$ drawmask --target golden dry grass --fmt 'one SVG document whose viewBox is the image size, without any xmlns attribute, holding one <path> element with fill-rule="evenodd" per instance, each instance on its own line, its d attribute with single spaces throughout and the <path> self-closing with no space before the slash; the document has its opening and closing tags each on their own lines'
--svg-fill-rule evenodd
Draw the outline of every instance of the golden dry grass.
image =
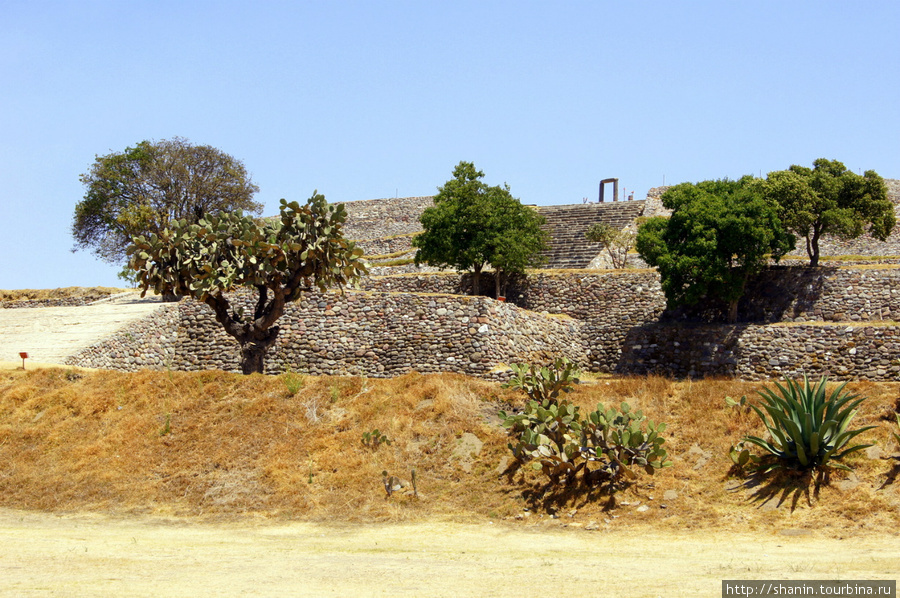
<svg viewBox="0 0 900 598">
<path fill-rule="evenodd" d="M 0 506 L 49 511 L 92 511 L 224 517 L 252 515 L 320 520 L 392 521 L 443 518 L 466 520 L 488 517 L 530 520 L 559 516 L 559 524 L 585 524 L 589 522 L 700 528 L 760 529 L 774 523 L 831 530 L 896 528 L 900 518 L 897 446 L 891 434 L 900 384 L 859 382 L 850 387 L 868 396 L 854 425 L 877 424 L 863 439 L 880 445 L 884 453 L 853 456 L 854 474 L 836 474 L 819 492 L 795 479 L 784 478 L 753 488 L 742 487 L 743 478 L 729 476 L 728 448 L 745 434 L 761 432 L 757 418 L 745 408 L 726 407 L 724 397 L 752 396 L 760 384 L 733 380 L 675 381 L 661 377 L 590 378 L 568 396 L 585 411 L 626 401 L 657 421 L 667 422 L 667 447 L 675 465 L 652 476 L 642 475 L 636 484 L 619 494 L 615 506 L 597 492 L 545 493 L 545 478 L 525 468 L 511 474 L 505 431 L 498 425 L 497 411 L 522 403 L 523 397 L 493 383 L 457 375 L 406 375 L 392 380 L 305 376 L 302 387 L 291 395 L 285 377 L 243 376 L 218 372 L 193 373 L 81 371 L 59 368 L 0 373 Z M 382 483 L 382 470 L 405 481 L 406 487 L 388 498 Z M 392 441 L 373 448 L 362 443 L 362 434 L 377 429 Z M 476 457 L 465 450 L 474 435 L 484 444 Z M 416 470 L 418 499 L 409 486 L 412 469 Z"/>
<path fill-rule="evenodd" d="M 0 302 L 30 300 L 63 299 L 90 296 L 103 296 L 123 292 L 124 289 L 113 288 L 109 287 L 64 287 L 66 288 L 48 289 L 30 289 L 8 290 L 0 290 Z"/>
</svg>

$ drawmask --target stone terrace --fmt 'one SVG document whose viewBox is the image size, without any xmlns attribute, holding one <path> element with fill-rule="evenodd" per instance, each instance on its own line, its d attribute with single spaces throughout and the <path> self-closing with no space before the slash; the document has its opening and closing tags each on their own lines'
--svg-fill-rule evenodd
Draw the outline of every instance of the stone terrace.
<svg viewBox="0 0 900 598">
<path fill-rule="evenodd" d="M 602 250 L 602 245 L 588 241 L 585 235 L 589 228 L 596 223 L 603 222 L 620 229 L 633 223 L 636 218 L 644 214 L 646 200 L 576 205 L 546 206 L 539 208 L 539 212 L 547 221 L 546 228 L 551 234 L 550 248 L 545 254 L 548 259 L 547 268 L 560 269 L 584 269 Z"/>
<path fill-rule="evenodd" d="M 645 208 L 650 202 L 645 200 L 638 201 L 550 206 L 537 206 L 537 211 L 547 219 L 546 229 L 551 235 L 550 249 L 546 254 L 548 268 L 585 268 L 601 251 L 599 244 L 586 241 L 585 233 L 593 224 L 604 222 L 619 228 L 629 225 L 638 217 L 644 214 Z M 368 255 L 380 255 L 410 250 L 410 235 L 421 231 L 419 218 L 424 209 L 433 205 L 433 196 L 404 198 L 367 200 L 343 203 L 349 216 L 345 229 L 346 236 L 358 243 Z"/>
</svg>

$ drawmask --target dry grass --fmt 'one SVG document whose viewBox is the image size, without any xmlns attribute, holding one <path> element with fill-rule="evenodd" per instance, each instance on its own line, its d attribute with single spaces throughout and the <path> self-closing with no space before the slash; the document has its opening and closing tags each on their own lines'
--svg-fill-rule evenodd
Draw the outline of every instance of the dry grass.
<svg viewBox="0 0 900 598">
<path fill-rule="evenodd" d="M 40 289 L 0 290 L 0 302 L 30 300 L 64 299 L 71 298 L 104 296 L 125 291 L 122 289 L 107 287 L 64 287 L 66 288 L 48 289 Z"/>
<path fill-rule="evenodd" d="M 748 409 L 726 407 L 724 396 L 754 395 L 760 384 L 730 380 L 676 382 L 662 377 L 590 379 L 568 396 L 586 411 L 625 400 L 657 421 L 667 421 L 667 446 L 675 465 L 652 477 L 644 475 L 612 505 L 607 498 L 582 491 L 567 494 L 545 493 L 545 479 L 531 471 L 503 472 L 510 461 L 505 432 L 498 425 L 497 410 L 522 403 L 522 397 L 488 382 L 457 375 L 408 375 L 390 380 L 309 376 L 292 396 L 283 377 L 242 376 L 218 372 L 190 373 L 142 372 L 135 374 L 46 369 L 0 373 L 0 506 L 51 511 L 94 510 L 117 513 L 150 513 L 223 517 L 253 515 L 309 519 L 385 521 L 430 518 L 474 519 L 488 517 L 550 520 L 555 512 L 561 524 L 616 524 L 747 529 L 774 524 L 841 530 L 858 527 L 895 529 L 900 519 L 897 448 L 891 434 L 900 384 L 855 383 L 852 388 L 869 396 L 854 424 L 880 426 L 863 438 L 882 447 L 885 454 L 854 457 L 855 474 L 836 474 L 818 494 L 801 480 L 786 478 L 753 488 L 741 488 L 742 478 L 729 477 L 728 448 L 744 434 L 761 432 L 757 419 Z M 403 479 L 406 487 L 387 498 L 381 472 Z M 392 441 L 374 448 L 363 444 L 362 434 L 377 429 Z M 474 434 L 484 445 L 475 457 L 465 450 Z M 419 498 L 408 485 L 415 468 Z"/>
</svg>

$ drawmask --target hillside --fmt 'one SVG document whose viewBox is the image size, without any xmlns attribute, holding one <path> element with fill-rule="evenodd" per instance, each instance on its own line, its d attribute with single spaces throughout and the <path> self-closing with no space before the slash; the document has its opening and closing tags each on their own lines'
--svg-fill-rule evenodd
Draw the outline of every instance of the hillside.
<svg viewBox="0 0 900 598">
<path fill-rule="evenodd" d="M 760 431 L 756 417 L 724 405 L 724 397 L 751 393 L 759 385 L 736 381 L 674 382 L 665 378 L 591 379 L 570 396 L 585 409 L 626 401 L 668 425 L 666 445 L 675 465 L 651 477 L 643 474 L 613 502 L 597 492 L 545 493 L 545 478 L 528 470 L 510 473 L 506 434 L 498 425 L 497 410 L 521 403 L 521 397 L 492 383 L 457 375 L 407 375 L 385 381 L 360 378 L 243 376 L 218 372 L 188 373 L 143 371 L 135 374 L 57 368 L 2 372 L 0 384 L 0 507 L 57 512 L 85 511 L 226 518 L 254 516 L 322 521 L 506 520 L 515 525 L 543 521 L 549 525 L 599 529 L 650 524 L 674 529 L 709 528 L 747 531 L 782 526 L 827 530 L 836 535 L 848 530 L 896 530 L 900 519 L 900 497 L 895 479 L 900 469 L 890 434 L 900 383 L 855 383 L 852 388 L 869 396 L 853 425 L 878 425 L 863 438 L 880 446 L 852 459 L 855 473 L 836 472 L 819 494 L 801 478 L 776 479 L 770 484 L 743 486 L 741 478 L 729 477 L 728 447 L 743 435 Z M 405 488 L 387 497 L 381 471 L 404 480 Z M 366 447 L 362 435 L 378 429 L 391 443 Z M 415 468 L 418 499 L 409 484 Z"/>
</svg>

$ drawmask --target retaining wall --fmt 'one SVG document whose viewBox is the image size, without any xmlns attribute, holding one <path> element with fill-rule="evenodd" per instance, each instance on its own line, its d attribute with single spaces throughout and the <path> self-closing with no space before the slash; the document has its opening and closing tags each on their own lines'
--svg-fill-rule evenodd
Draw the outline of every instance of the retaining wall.
<svg viewBox="0 0 900 598">
<path fill-rule="evenodd" d="M 764 326 L 746 324 L 733 326 L 674 325 L 657 323 L 633 328 L 629 331 L 620 360 L 614 371 L 621 374 L 638 374 L 659 373 L 680 377 L 734 376 L 749 380 L 783 376 L 796 378 L 805 374 L 815 378 L 826 375 L 835 379 L 862 379 L 882 381 L 896 381 L 900 375 L 900 326 L 894 323 L 888 324 L 851 325 L 834 323 L 797 325 L 783 324 Z"/>
<path fill-rule="evenodd" d="M 266 359 L 267 373 L 279 373 L 288 369 L 311 374 L 393 376 L 415 370 L 421 372 L 451 371 L 482 377 L 504 377 L 505 363 L 546 361 L 562 354 L 579 363 L 587 361 L 582 344 L 571 339 L 581 339 L 583 324 L 571 318 L 538 314 L 483 297 L 348 292 L 343 296 L 336 293 L 314 293 L 289 306 L 279 322 L 281 333 Z M 142 368 L 188 370 L 220 369 L 239 372 L 239 348 L 215 321 L 210 307 L 187 299 L 155 314 L 133 327 L 67 360 L 69 364 L 132 371 Z"/>
<path fill-rule="evenodd" d="M 700 324 L 682 319 L 691 314 L 667 312 L 656 271 L 539 272 L 509 287 L 509 303 L 458 294 L 467 291 L 467 279 L 447 272 L 367 279 L 366 290 L 309 295 L 288 307 L 280 322 L 282 332 L 267 359 L 267 370 L 272 374 L 288 369 L 315 374 L 391 376 L 414 370 L 423 372 L 450 371 L 485 377 L 502 377 L 502 366 L 511 362 L 544 361 L 563 354 L 590 371 L 640 374 L 659 371 L 678 376 L 733 375 L 752 378 L 804 373 L 827 374 L 836 378 L 895 379 L 900 371 L 900 327 L 900 267 L 776 268 L 765 272 L 755 281 L 757 301 L 742 304 L 741 313 L 753 316 L 758 321 L 730 326 Z M 238 370 L 238 346 L 214 321 L 210 308 L 190 300 L 163 308 L 152 317 L 69 360 L 71 364 L 120 369 L 157 368 Z"/>
</svg>

